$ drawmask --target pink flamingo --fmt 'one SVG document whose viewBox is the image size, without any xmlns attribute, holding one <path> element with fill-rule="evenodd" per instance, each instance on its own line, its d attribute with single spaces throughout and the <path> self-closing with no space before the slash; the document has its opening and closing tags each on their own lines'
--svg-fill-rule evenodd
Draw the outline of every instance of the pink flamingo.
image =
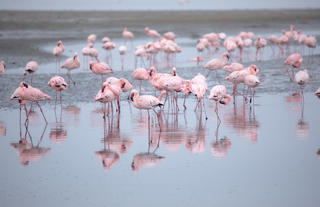
<svg viewBox="0 0 320 207">
<path fill-rule="evenodd" d="M 109 58 L 111 62 L 112 60 L 112 51 L 116 46 L 116 44 L 114 43 L 115 42 L 109 41 L 105 43 L 104 42 L 103 47 L 106 51 L 107 49 L 107 59 L 109 63 Z"/>
<path fill-rule="evenodd" d="M 102 38 L 102 42 L 105 43 L 110 41 L 110 38 L 106 36 Z"/>
<path fill-rule="evenodd" d="M 75 53 L 73 58 L 68 58 L 61 67 L 62 68 L 64 68 L 68 70 L 67 75 L 70 81 L 72 81 L 75 86 L 75 81 L 72 80 L 71 75 L 71 70 L 76 69 L 80 67 L 80 62 L 78 58 L 78 54 L 76 53 Z"/>
<path fill-rule="evenodd" d="M 155 30 L 149 29 L 149 27 L 145 27 L 145 29 L 146 35 L 154 39 L 160 38 L 160 34 Z"/>
<path fill-rule="evenodd" d="M 250 103 L 254 102 L 255 90 L 255 86 L 256 88 L 259 84 L 260 86 L 260 81 L 258 77 L 255 75 L 252 74 L 245 76 L 244 81 L 244 83 L 247 87 L 248 85 L 248 90 L 251 89 L 253 90 L 250 100 Z"/>
<path fill-rule="evenodd" d="M 232 37 L 228 37 L 224 42 L 224 44 L 223 42 L 225 48 L 230 55 L 231 53 L 231 52 L 235 51 L 235 50 L 237 47 L 237 45 L 234 38 Z"/>
<path fill-rule="evenodd" d="M 104 79 L 103 75 L 110 74 L 108 73 L 113 73 L 113 71 L 109 65 L 107 63 L 101 62 L 95 64 L 93 61 L 89 61 L 91 62 L 89 63 L 90 69 L 94 74 L 101 75 L 102 83 L 103 85 Z"/>
<path fill-rule="evenodd" d="M 64 46 L 61 40 L 59 40 L 57 44 L 57 46 L 55 46 L 53 50 L 53 54 L 56 58 L 56 69 L 60 67 L 60 58 L 62 54 L 64 51 Z"/>
<path fill-rule="evenodd" d="M 104 118 L 105 120 L 106 110 L 106 103 L 113 103 L 111 102 L 116 99 L 117 99 L 117 96 L 114 90 L 111 85 L 106 83 L 106 84 L 103 85 L 102 89 L 99 90 L 95 98 L 94 99 L 95 102 L 100 102 L 104 104 Z M 113 105 L 111 104 L 111 109 L 113 114 Z M 108 108 L 108 115 L 109 113 L 109 106 Z"/>
<path fill-rule="evenodd" d="M 304 86 L 309 80 L 310 79 L 308 73 L 307 69 L 303 69 L 296 73 L 295 78 L 296 83 L 299 85 L 300 85 L 302 99 L 304 102 L 304 95 L 303 90 Z"/>
<path fill-rule="evenodd" d="M 302 54 L 296 53 L 289 55 L 285 61 L 284 60 L 284 65 L 288 65 L 293 67 L 294 68 L 300 68 L 302 63 L 303 59 L 301 55 Z M 292 78 L 289 72 L 290 67 L 289 69 L 288 67 L 287 71 L 290 79 L 292 82 L 294 75 L 294 69 L 292 69 Z"/>
<path fill-rule="evenodd" d="M 232 63 L 227 65 L 226 64 L 223 68 L 223 70 L 224 70 L 231 73 L 231 72 L 243 70 L 244 68 L 243 64 L 237 63 Z"/>
<path fill-rule="evenodd" d="M 32 82 L 33 75 L 38 69 L 38 63 L 35 61 L 29 61 L 26 66 L 24 72 L 24 76 L 23 81 L 25 77 L 28 73 L 31 74 L 31 84 Z"/>
<path fill-rule="evenodd" d="M 140 81 L 139 90 L 140 91 L 141 91 L 142 81 L 144 80 L 148 80 L 149 78 L 149 73 L 146 69 L 142 68 L 138 68 L 136 69 L 131 73 L 131 77 L 135 80 L 139 80 Z"/>
<path fill-rule="evenodd" d="M 88 41 L 88 43 L 92 43 L 92 44 L 96 41 L 97 37 L 95 34 L 90 34 L 87 39 Z"/>
<path fill-rule="evenodd" d="M 190 89 L 193 94 L 197 97 L 198 102 L 194 110 L 195 111 L 196 111 L 200 104 L 201 110 L 200 112 L 202 116 L 202 106 L 204 107 L 204 110 L 206 118 L 207 119 L 206 111 L 205 106 L 204 100 L 203 99 L 205 94 L 208 89 L 207 86 L 206 79 L 202 74 L 198 73 L 191 81 L 190 85 Z M 202 101 L 202 104 L 201 103 Z"/>
<path fill-rule="evenodd" d="M 134 38 L 134 34 L 130 31 L 126 29 L 128 28 L 125 27 L 122 33 L 122 36 L 125 40 L 125 44 L 128 38 L 131 42 L 131 48 L 133 48 L 133 44 L 132 39 Z"/>
<path fill-rule="evenodd" d="M 163 34 L 163 36 L 165 39 L 175 41 L 176 36 L 174 32 L 167 32 Z"/>
<path fill-rule="evenodd" d="M 153 109 L 158 106 L 160 107 L 165 105 L 164 104 L 161 100 L 163 96 L 163 95 L 167 93 L 168 92 L 164 91 L 161 92 L 159 97 L 158 98 L 151 95 L 142 95 L 140 96 L 138 91 L 136 90 L 132 90 L 130 94 L 130 98 L 133 103 L 134 107 L 135 107 L 138 109 L 142 109 L 147 110 L 148 114 L 148 125 L 149 133 L 148 133 L 150 136 L 150 115 L 149 110 L 152 109 L 156 114 L 158 117 L 158 113 Z"/>
<path fill-rule="evenodd" d="M 25 82 L 21 82 L 20 85 L 20 89 L 18 88 L 11 97 L 10 99 L 13 100 L 17 100 L 21 101 L 22 104 L 26 102 L 27 101 L 35 102 L 38 106 L 39 107 L 44 119 L 45 119 L 45 122 L 48 123 L 46 119 L 42 109 L 38 102 L 40 101 L 51 100 L 50 96 L 45 93 L 39 89 L 35 88 L 30 85 L 26 84 Z M 30 110 L 27 115 L 27 119 L 28 121 L 28 117 L 31 111 L 32 110 Z"/>
<path fill-rule="evenodd" d="M 224 60 L 222 60 L 215 58 L 211 60 L 204 65 L 204 69 L 208 69 L 209 70 L 206 76 L 207 77 L 208 77 L 211 71 L 214 70 L 216 71 L 216 77 L 218 81 L 219 79 L 217 71 L 218 69 L 222 69 L 226 64 L 230 57 L 228 53 L 224 53 L 223 55 L 222 53 L 222 59 Z"/>
<path fill-rule="evenodd" d="M 93 43 L 91 42 L 88 43 L 88 48 L 86 52 L 88 52 L 88 56 L 92 57 L 91 58 L 91 59 L 95 58 L 97 62 L 101 62 L 100 61 L 98 57 L 98 50 L 95 48 L 93 48 Z"/>
<path fill-rule="evenodd" d="M 56 94 L 55 105 L 57 101 L 57 94 L 59 91 L 60 95 L 60 104 L 62 104 L 62 97 L 61 92 L 66 89 L 67 89 L 67 84 L 63 77 L 59 76 L 56 76 L 52 77 L 48 83 L 49 86 L 56 91 Z"/>
<path fill-rule="evenodd" d="M 258 56 L 259 50 L 260 50 L 266 46 L 267 45 L 267 41 L 259 36 L 258 37 L 256 41 L 255 40 L 256 52 L 256 61 L 258 60 Z M 260 55 L 261 57 L 261 52 Z"/>
<path fill-rule="evenodd" d="M 121 63 L 121 68 L 123 71 L 124 65 L 124 56 L 126 55 L 127 51 L 127 47 L 125 45 L 121 45 L 121 47 L 120 45 L 118 49 L 119 51 Z"/>
<path fill-rule="evenodd" d="M 0 74 L 1 76 L 4 72 L 6 67 L 5 61 L 1 61 L 0 64 Z"/>
<path fill-rule="evenodd" d="M 235 71 L 230 73 L 229 75 L 224 78 L 224 80 L 234 83 L 233 92 L 234 97 L 235 97 L 237 90 L 237 85 L 240 83 L 244 83 L 244 77 L 251 74 L 256 75 L 259 71 L 258 67 L 255 65 L 250 65 L 249 67 L 239 71 Z M 243 91 L 243 96 L 244 94 L 244 89 Z"/>
<path fill-rule="evenodd" d="M 204 61 L 204 58 L 203 58 L 199 56 L 198 56 L 194 58 L 191 58 L 190 61 L 193 62 L 197 62 L 197 65 L 199 65 L 199 63 Z"/>
<path fill-rule="evenodd" d="M 231 98 L 231 97 L 228 93 L 227 95 L 227 90 L 225 86 L 223 85 L 215 85 L 210 91 L 209 100 L 213 100 L 216 101 L 215 111 L 217 116 L 217 119 L 220 123 L 220 119 L 218 111 L 218 101 L 221 104 L 227 105 L 230 102 Z"/>
</svg>

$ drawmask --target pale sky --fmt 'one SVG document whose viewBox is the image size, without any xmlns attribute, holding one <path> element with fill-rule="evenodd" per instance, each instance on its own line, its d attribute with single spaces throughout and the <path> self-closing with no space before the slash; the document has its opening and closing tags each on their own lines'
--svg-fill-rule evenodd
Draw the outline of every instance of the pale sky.
<svg viewBox="0 0 320 207">
<path fill-rule="evenodd" d="M 241 9 L 280 9 L 287 8 L 291 9 L 308 8 L 320 8 L 320 0 L 270 0 L 266 1 L 252 0 L 85 0 L 87 1 L 79 0 L 1 0 L 0 7 L 1 10 L 184 10 L 195 9 L 218 10 Z M 185 1 L 186 3 L 182 4 L 178 2 Z"/>
</svg>

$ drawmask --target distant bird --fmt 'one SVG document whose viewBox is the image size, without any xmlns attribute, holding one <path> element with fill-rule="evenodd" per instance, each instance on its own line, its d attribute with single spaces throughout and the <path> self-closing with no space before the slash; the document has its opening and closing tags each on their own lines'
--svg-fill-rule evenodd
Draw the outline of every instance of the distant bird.
<svg viewBox="0 0 320 207">
<path fill-rule="evenodd" d="M 1 76 L 4 72 L 6 67 L 5 61 L 1 61 L 0 64 L 0 74 Z"/>
<path fill-rule="evenodd" d="M 209 71 L 206 76 L 207 77 L 209 76 L 210 72 L 214 70 L 215 72 L 216 70 L 216 76 L 217 80 L 219 79 L 217 71 L 218 69 L 222 69 L 227 63 L 227 61 L 228 61 L 230 57 L 228 53 L 224 53 L 223 55 L 222 53 L 222 59 L 224 60 L 222 60 L 215 58 L 211 60 L 204 65 L 204 69 L 210 70 Z"/>
<path fill-rule="evenodd" d="M 31 85 L 32 83 L 33 74 L 38 70 L 38 63 L 35 61 L 29 61 L 26 66 L 24 72 L 24 76 L 23 81 L 25 77 L 28 73 L 31 74 Z"/>
<path fill-rule="evenodd" d="M 258 60 L 258 56 L 259 50 L 260 50 L 266 46 L 267 45 L 267 41 L 263 38 L 262 39 L 259 35 L 257 39 L 255 42 L 256 49 L 256 53 L 255 57 L 256 61 Z M 260 57 L 262 56 L 260 51 Z"/>
<path fill-rule="evenodd" d="M 102 40 L 102 42 L 105 43 L 110 41 L 110 38 L 106 36 L 107 37 L 103 37 Z"/>
<path fill-rule="evenodd" d="M 253 90 L 252 93 L 250 100 L 250 103 L 254 101 L 255 91 L 255 86 L 256 88 L 259 84 L 260 86 L 260 81 L 258 77 L 255 75 L 250 74 L 250 75 L 245 76 L 244 81 L 244 83 L 247 87 L 248 85 L 248 90 L 251 89 Z"/>
<path fill-rule="evenodd" d="M 70 81 L 72 81 L 75 86 L 75 81 L 72 80 L 70 72 L 72 71 L 70 70 L 76 69 L 80 67 L 80 62 L 78 58 L 78 54 L 76 53 L 75 53 L 73 58 L 68 58 L 65 62 L 61 67 L 62 68 L 64 68 L 68 70 L 67 75 Z"/>
<path fill-rule="evenodd" d="M 88 43 L 94 43 L 96 41 L 97 37 L 95 34 L 90 34 L 87 39 L 88 41 Z"/>
<path fill-rule="evenodd" d="M 131 77 L 135 80 L 139 80 L 140 81 L 139 90 L 141 92 L 142 81 L 144 80 L 148 80 L 149 78 L 149 73 L 146 69 L 142 68 L 138 68 L 136 69 L 131 73 Z"/>
<path fill-rule="evenodd" d="M 51 97 L 39 89 L 37 88 L 32 87 L 32 86 L 25 83 L 26 82 L 21 82 L 19 87 L 10 98 L 12 100 L 18 100 L 23 102 L 28 101 L 35 102 L 38 106 L 46 122 L 47 123 L 48 123 L 46 119 L 42 109 L 38 102 L 40 101 L 51 100 Z M 30 110 L 27 115 L 27 120 L 30 113 Z"/>
<path fill-rule="evenodd" d="M 226 65 L 223 67 L 223 71 L 224 70 L 231 73 L 231 72 L 243 70 L 244 68 L 244 66 L 242 64 L 238 63 L 233 63 Z"/>
<path fill-rule="evenodd" d="M 294 53 L 290 55 L 289 55 L 285 61 L 284 60 L 284 65 L 288 65 L 294 68 L 300 68 L 302 63 L 303 59 L 300 53 Z M 287 70 L 290 80 L 293 80 L 294 76 L 294 69 L 292 69 L 292 77 L 289 72 L 289 67 Z"/>
<path fill-rule="evenodd" d="M 57 71 L 60 66 L 60 58 L 62 54 L 64 51 L 64 46 L 61 40 L 59 40 L 56 47 L 54 47 L 53 52 L 53 54 L 56 58 L 56 73 Z"/>
<path fill-rule="evenodd" d="M 296 73 L 295 78 L 296 83 L 299 85 L 300 85 L 302 100 L 304 100 L 304 95 L 303 90 L 304 86 L 309 80 L 310 79 L 308 74 L 307 69 L 303 69 Z"/>
<path fill-rule="evenodd" d="M 198 56 L 194 58 L 191 58 L 190 61 L 193 62 L 197 62 L 197 65 L 199 65 L 199 63 L 204 61 L 204 58 L 203 58 L 199 56 Z"/>
<path fill-rule="evenodd" d="M 215 85 L 210 91 L 209 100 L 214 100 L 216 103 L 215 110 L 217 117 L 217 118 L 220 123 L 220 119 L 218 111 L 218 103 L 225 105 L 226 105 L 230 102 L 231 98 L 231 97 L 228 93 L 227 95 L 227 90 L 225 86 L 223 85 Z"/>
<path fill-rule="evenodd" d="M 154 39 L 154 40 L 158 38 L 160 38 L 160 34 L 155 30 L 149 29 L 149 27 L 145 27 L 145 29 L 146 35 Z"/>
<path fill-rule="evenodd" d="M 56 96 L 55 105 L 57 101 L 57 94 L 59 91 L 60 95 L 60 104 L 62 104 L 62 98 L 61 91 L 65 90 L 66 88 L 67 90 L 67 86 L 68 86 L 66 82 L 63 77 L 59 76 L 55 76 L 51 78 L 48 83 L 49 86 L 56 91 Z"/>
<path fill-rule="evenodd" d="M 90 66 L 90 70 L 94 73 L 98 75 L 101 75 L 102 81 L 102 85 L 104 81 L 104 79 L 103 75 L 110 74 L 108 73 L 113 73 L 113 71 L 110 66 L 106 63 L 103 62 L 97 63 L 96 64 L 92 61 L 91 60 L 89 64 Z"/>
<path fill-rule="evenodd" d="M 124 56 L 126 55 L 127 51 L 127 47 L 124 45 L 119 46 L 119 50 L 118 48 L 119 52 L 121 61 L 121 67 L 123 71 L 124 65 Z"/>
<path fill-rule="evenodd" d="M 171 32 L 167 32 L 163 34 L 163 36 L 165 39 L 175 41 L 176 36 L 175 33 Z"/>
<path fill-rule="evenodd" d="M 125 40 L 125 42 L 129 39 L 131 42 L 132 44 L 132 40 L 134 37 L 134 35 L 131 31 L 127 30 L 127 27 L 125 27 L 122 33 L 122 35 Z"/>
</svg>

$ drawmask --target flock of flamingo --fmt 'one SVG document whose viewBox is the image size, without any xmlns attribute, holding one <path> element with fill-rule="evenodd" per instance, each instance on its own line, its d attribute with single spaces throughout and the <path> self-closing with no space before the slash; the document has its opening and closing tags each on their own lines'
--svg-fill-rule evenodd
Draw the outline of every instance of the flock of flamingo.
<svg viewBox="0 0 320 207">
<path fill-rule="evenodd" d="M 278 48 L 280 57 L 284 57 L 286 52 L 286 58 L 283 64 L 290 66 L 287 70 L 290 80 L 301 86 L 301 94 L 303 98 L 303 87 L 310 80 L 307 69 L 301 69 L 303 59 L 301 53 L 296 52 L 288 54 L 290 44 L 296 47 L 309 47 L 309 55 L 312 55 L 312 48 L 316 48 L 316 40 L 314 36 L 308 36 L 296 30 L 292 24 L 289 31 L 283 30 L 280 37 L 272 35 L 265 39 L 259 36 L 254 40 L 255 35 L 251 32 L 240 32 L 236 37 L 228 37 L 223 33 L 208 33 L 198 39 L 196 46 L 199 55 L 189 60 L 202 65 L 203 70 L 207 71 L 206 75 L 199 73 L 189 81 L 178 75 L 175 60 L 176 53 L 182 52 L 182 48 L 175 41 L 177 35 L 171 31 L 161 35 L 155 30 L 145 27 L 145 34 L 154 40 L 134 49 L 135 61 L 135 68 L 131 74 L 132 82 L 124 78 L 109 77 L 105 80 L 104 75 L 115 73 L 110 66 L 112 59 L 112 51 L 117 46 L 107 37 L 102 37 L 103 47 L 108 52 L 106 62 L 100 62 L 98 51 L 94 46 L 97 36 L 93 34 L 88 36 L 88 46 L 82 49 L 84 67 L 88 66 L 92 73 L 101 76 L 101 85 L 93 101 L 103 103 L 104 121 L 114 113 L 113 102 L 117 102 L 117 110 L 120 114 L 120 98 L 123 93 L 129 92 L 127 97 L 137 109 L 147 110 L 148 116 L 148 135 L 150 139 L 150 109 L 156 114 L 160 130 L 162 122 L 161 110 L 157 112 L 154 108 L 167 106 L 176 114 L 180 109 L 178 102 L 179 93 L 184 94 L 183 108 L 187 109 L 185 102 L 188 95 L 192 94 L 196 96 L 197 101 L 194 111 L 199 112 L 202 118 L 203 111 L 207 120 L 205 101 L 207 90 L 207 79 L 213 70 L 218 84 L 212 87 L 207 99 L 215 101 L 215 110 L 218 122 L 217 128 L 221 123 L 218 110 L 218 104 L 226 105 L 233 99 L 234 104 L 239 93 L 237 89 L 239 84 L 244 84 L 242 94 L 245 103 L 253 104 L 256 87 L 260 85 L 259 74 L 260 68 L 254 64 L 246 67 L 242 64 L 244 51 L 252 46 L 256 46 L 255 59 L 259 61 L 259 55 L 267 44 L 268 40 L 274 54 Z M 19 87 L 15 90 L 10 99 L 20 102 L 20 117 L 22 105 L 26 115 L 26 126 L 32 110 L 32 104 L 35 103 L 39 108 L 46 123 L 48 122 L 39 103 L 41 101 L 51 100 L 51 97 L 39 89 L 31 86 L 34 73 L 38 70 L 38 61 L 30 61 L 26 65 Z M 60 99 L 62 105 L 62 91 L 67 89 L 69 85 L 77 85 L 71 76 L 71 71 L 80 68 L 80 62 L 77 52 L 60 66 L 60 60 L 65 49 L 63 43 L 59 40 L 57 44 L 53 49 L 53 54 L 56 59 L 56 75 L 49 80 L 48 85 L 56 91 L 55 106 L 59 95 Z M 129 51 L 126 45 L 127 41 L 131 41 L 131 49 L 133 44 L 134 34 L 125 27 L 122 34 L 125 43 L 119 46 L 118 50 L 121 57 L 121 63 L 123 68 L 123 56 Z M 164 54 L 167 67 L 172 68 L 171 73 L 159 73 L 157 67 L 159 52 Z M 212 47 L 218 51 L 222 45 L 225 50 L 221 58 L 214 58 L 203 64 L 205 53 L 210 56 Z M 233 84 L 233 90 L 232 95 L 227 93 L 227 87 L 221 83 L 218 70 L 223 70 L 229 73 L 223 80 Z M 148 81 L 155 90 L 155 95 L 140 95 L 142 88 L 142 81 Z M 132 164 L 132 170 L 138 170 L 139 165 L 143 165 L 139 156 L 157 156 L 148 150 L 147 154 L 137 155 Z M 104 150 L 95 153 L 103 162 L 105 168 L 110 168 L 113 163 L 108 163 Z M 0 75 L 4 74 L 6 66 L 5 61 L 0 61 Z M 60 75 L 60 69 L 66 69 L 69 83 Z M 138 89 L 133 89 L 134 81 L 139 81 Z M 149 158 L 160 162 L 162 156 Z M 320 87 L 314 94 L 320 98 Z M 118 159 L 116 155 L 112 155 L 114 159 L 110 159 L 114 162 Z M 26 80 L 28 75 L 31 75 L 29 84 Z M 148 69 L 142 68 L 147 66 L 146 62 L 150 63 Z M 29 110 L 25 104 L 31 102 Z M 237 62 L 228 63 L 237 58 Z M 228 146 L 228 140 L 222 144 Z M 247 96 L 251 93 L 250 102 Z M 156 97 L 156 91 L 161 93 Z M 109 130 L 113 130 L 112 124 Z"/>
</svg>

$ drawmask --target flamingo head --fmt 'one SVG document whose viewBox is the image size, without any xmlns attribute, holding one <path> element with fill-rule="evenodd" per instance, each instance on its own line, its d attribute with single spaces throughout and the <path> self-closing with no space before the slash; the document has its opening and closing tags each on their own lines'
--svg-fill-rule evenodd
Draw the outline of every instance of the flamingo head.
<svg viewBox="0 0 320 207">
<path fill-rule="evenodd" d="M 20 84 L 20 87 L 24 88 L 22 87 L 28 88 L 29 87 L 28 84 L 22 81 Z"/>
<path fill-rule="evenodd" d="M 149 76 L 152 77 L 156 72 L 156 68 L 154 67 L 150 67 L 149 72 Z"/>
<path fill-rule="evenodd" d="M 173 76 L 174 76 L 178 75 L 176 73 L 176 68 L 174 67 L 173 66 L 172 71 Z"/>
<path fill-rule="evenodd" d="M 134 89 L 134 90 L 131 91 L 130 95 L 130 99 L 133 103 L 135 96 L 136 98 L 139 94 L 138 91 Z"/>
<path fill-rule="evenodd" d="M 120 77 L 121 90 L 124 92 L 126 92 L 132 89 L 132 85 L 127 79 L 121 78 Z"/>
<path fill-rule="evenodd" d="M 4 66 L 5 69 L 6 67 L 5 61 L 1 61 L 0 64 Z"/>
<path fill-rule="evenodd" d="M 257 74 L 259 72 L 259 68 L 255 65 L 250 65 L 250 67 L 249 67 L 251 72 L 254 74 Z"/>
<path fill-rule="evenodd" d="M 226 57 L 229 61 L 230 57 L 229 53 L 223 53 L 222 57 Z"/>
<path fill-rule="evenodd" d="M 60 39 L 57 44 L 57 46 L 61 46 L 62 45 L 62 41 Z"/>
<path fill-rule="evenodd" d="M 75 52 L 73 59 L 76 60 L 74 59 L 78 58 L 78 54 L 76 53 Z"/>
<path fill-rule="evenodd" d="M 226 105 L 230 102 L 231 98 L 230 95 L 226 94 L 220 99 L 219 103 L 225 105 Z"/>
<path fill-rule="evenodd" d="M 148 32 L 149 30 L 149 28 L 147 27 L 145 27 L 145 31 Z"/>
<path fill-rule="evenodd" d="M 92 61 L 90 61 L 89 64 L 91 71 L 92 69 L 93 65 L 94 67 L 94 62 Z"/>
<path fill-rule="evenodd" d="M 91 42 L 89 42 L 88 45 L 89 48 L 93 48 L 93 43 Z"/>
</svg>

